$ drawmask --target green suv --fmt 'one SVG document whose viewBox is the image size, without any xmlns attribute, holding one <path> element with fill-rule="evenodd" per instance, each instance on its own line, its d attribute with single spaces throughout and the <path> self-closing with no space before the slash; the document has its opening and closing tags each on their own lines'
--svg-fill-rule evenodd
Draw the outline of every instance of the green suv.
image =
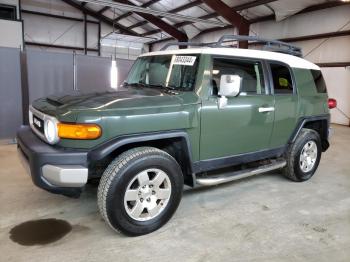
<svg viewBox="0 0 350 262">
<path fill-rule="evenodd" d="M 50 96 L 34 101 L 30 107 L 29 114 L 30 126 L 22 126 L 17 133 L 18 148 L 29 168 L 34 185 L 51 192 L 77 198 L 86 184 L 99 178 L 98 197 L 98 206 L 102 216 L 112 229 L 134 236 L 150 233 L 164 225 L 172 216 L 180 203 L 184 184 L 192 187 L 214 185 L 281 168 L 284 175 L 294 181 L 301 182 L 310 179 L 318 167 L 322 152 L 328 149 L 329 119 L 329 108 L 336 106 L 336 101 L 328 98 L 325 84 L 319 67 L 301 58 L 297 48 L 281 42 L 266 40 L 267 46 L 275 45 L 273 51 L 231 48 L 223 47 L 221 41 L 217 44 L 203 44 L 196 48 L 157 51 L 141 55 L 134 64 L 121 89 L 97 93 L 56 96 Z M 197 45 L 190 43 L 176 43 L 180 45 Z"/>
</svg>

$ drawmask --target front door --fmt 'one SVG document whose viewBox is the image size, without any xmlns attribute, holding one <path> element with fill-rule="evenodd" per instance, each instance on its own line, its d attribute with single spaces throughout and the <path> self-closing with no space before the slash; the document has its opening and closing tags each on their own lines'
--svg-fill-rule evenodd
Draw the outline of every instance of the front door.
<svg viewBox="0 0 350 262">
<path fill-rule="evenodd" d="M 235 155 L 259 151 L 269 148 L 270 139 L 273 127 L 274 117 L 274 96 L 270 94 L 266 78 L 264 75 L 265 70 L 261 61 L 222 57 L 213 57 L 211 74 L 212 76 L 212 94 L 207 101 L 203 99 L 201 115 L 201 125 L 200 156 L 201 160 L 229 157 Z M 221 108 L 218 105 L 218 93 L 221 75 L 238 75 L 242 77 L 242 87 L 239 96 L 227 98 L 227 105 Z"/>
</svg>

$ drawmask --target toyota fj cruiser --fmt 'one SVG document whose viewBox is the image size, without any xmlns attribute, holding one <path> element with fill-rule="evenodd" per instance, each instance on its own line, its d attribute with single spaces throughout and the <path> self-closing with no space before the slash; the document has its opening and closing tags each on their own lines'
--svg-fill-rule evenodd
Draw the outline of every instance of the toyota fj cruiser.
<svg viewBox="0 0 350 262">
<path fill-rule="evenodd" d="M 298 57 L 301 53 L 297 47 L 277 41 L 235 36 L 225 36 L 213 44 L 175 43 L 179 45 L 200 46 L 195 48 L 159 51 L 143 54 L 136 60 L 121 90 L 77 95 L 51 96 L 34 101 L 30 107 L 29 114 L 30 126 L 22 126 L 17 133 L 18 149 L 29 165 L 32 179 L 37 186 L 51 192 L 68 196 L 79 196 L 85 184 L 94 179 L 100 179 L 98 190 L 98 206 L 103 218 L 111 228 L 133 236 L 149 233 L 161 227 L 171 218 L 178 206 L 181 198 L 184 184 L 193 187 L 215 185 L 248 176 L 282 168 L 285 176 L 294 181 L 301 182 L 311 178 L 318 167 L 322 152 L 328 149 L 329 108 L 334 107 L 336 100 L 328 99 L 325 84 L 319 66 Z M 231 48 L 225 47 L 223 43 L 227 41 L 244 40 L 265 42 L 268 49 L 274 51 Z"/>
</svg>

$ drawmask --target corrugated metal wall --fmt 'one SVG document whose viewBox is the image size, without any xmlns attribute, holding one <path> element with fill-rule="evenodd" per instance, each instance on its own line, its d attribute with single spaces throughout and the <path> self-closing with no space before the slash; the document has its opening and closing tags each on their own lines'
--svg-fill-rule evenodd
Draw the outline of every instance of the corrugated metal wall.
<svg viewBox="0 0 350 262">
<path fill-rule="evenodd" d="M 75 59 L 76 69 L 76 78 L 74 78 L 74 54 L 59 53 L 36 50 L 29 50 L 25 53 L 26 57 L 25 63 L 27 75 L 24 79 L 28 82 L 22 85 L 28 88 L 28 96 L 23 99 L 28 99 L 29 103 L 38 98 L 53 94 L 71 92 L 74 88 L 74 80 L 76 84 L 75 88 L 83 92 L 93 92 L 107 90 L 110 86 L 110 77 L 111 59 L 101 57 L 80 55 L 76 55 Z M 18 128 L 22 123 L 22 94 L 21 71 L 21 53 L 19 49 L 9 48 L 0 48 L 0 139 L 13 139 Z M 118 79 L 120 83 L 125 79 L 133 61 L 124 59 L 117 59 L 118 71 Z"/>
<path fill-rule="evenodd" d="M 0 47 L 0 139 L 10 138 L 14 137 L 15 130 L 21 125 L 22 121 L 22 106 L 21 83 L 20 49 L 14 48 L 4 48 Z"/>
</svg>

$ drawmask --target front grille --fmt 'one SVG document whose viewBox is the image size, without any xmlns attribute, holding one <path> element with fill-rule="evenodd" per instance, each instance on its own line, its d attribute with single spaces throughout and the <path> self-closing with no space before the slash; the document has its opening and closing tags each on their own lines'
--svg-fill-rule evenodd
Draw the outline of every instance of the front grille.
<svg viewBox="0 0 350 262">
<path fill-rule="evenodd" d="M 44 128 L 45 118 L 46 115 L 43 113 L 30 106 L 29 114 L 29 118 L 30 126 L 34 133 L 36 133 L 39 137 L 45 141 L 46 141 Z"/>
<path fill-rule="evenodd" d="M 34 114 L 32 114 L 33 120 L 32 118 L 34 128 L 40 132 L 40 133 L 44 134 L 44 123 L 43 119 L 40 118 Z"/>
</svg>

